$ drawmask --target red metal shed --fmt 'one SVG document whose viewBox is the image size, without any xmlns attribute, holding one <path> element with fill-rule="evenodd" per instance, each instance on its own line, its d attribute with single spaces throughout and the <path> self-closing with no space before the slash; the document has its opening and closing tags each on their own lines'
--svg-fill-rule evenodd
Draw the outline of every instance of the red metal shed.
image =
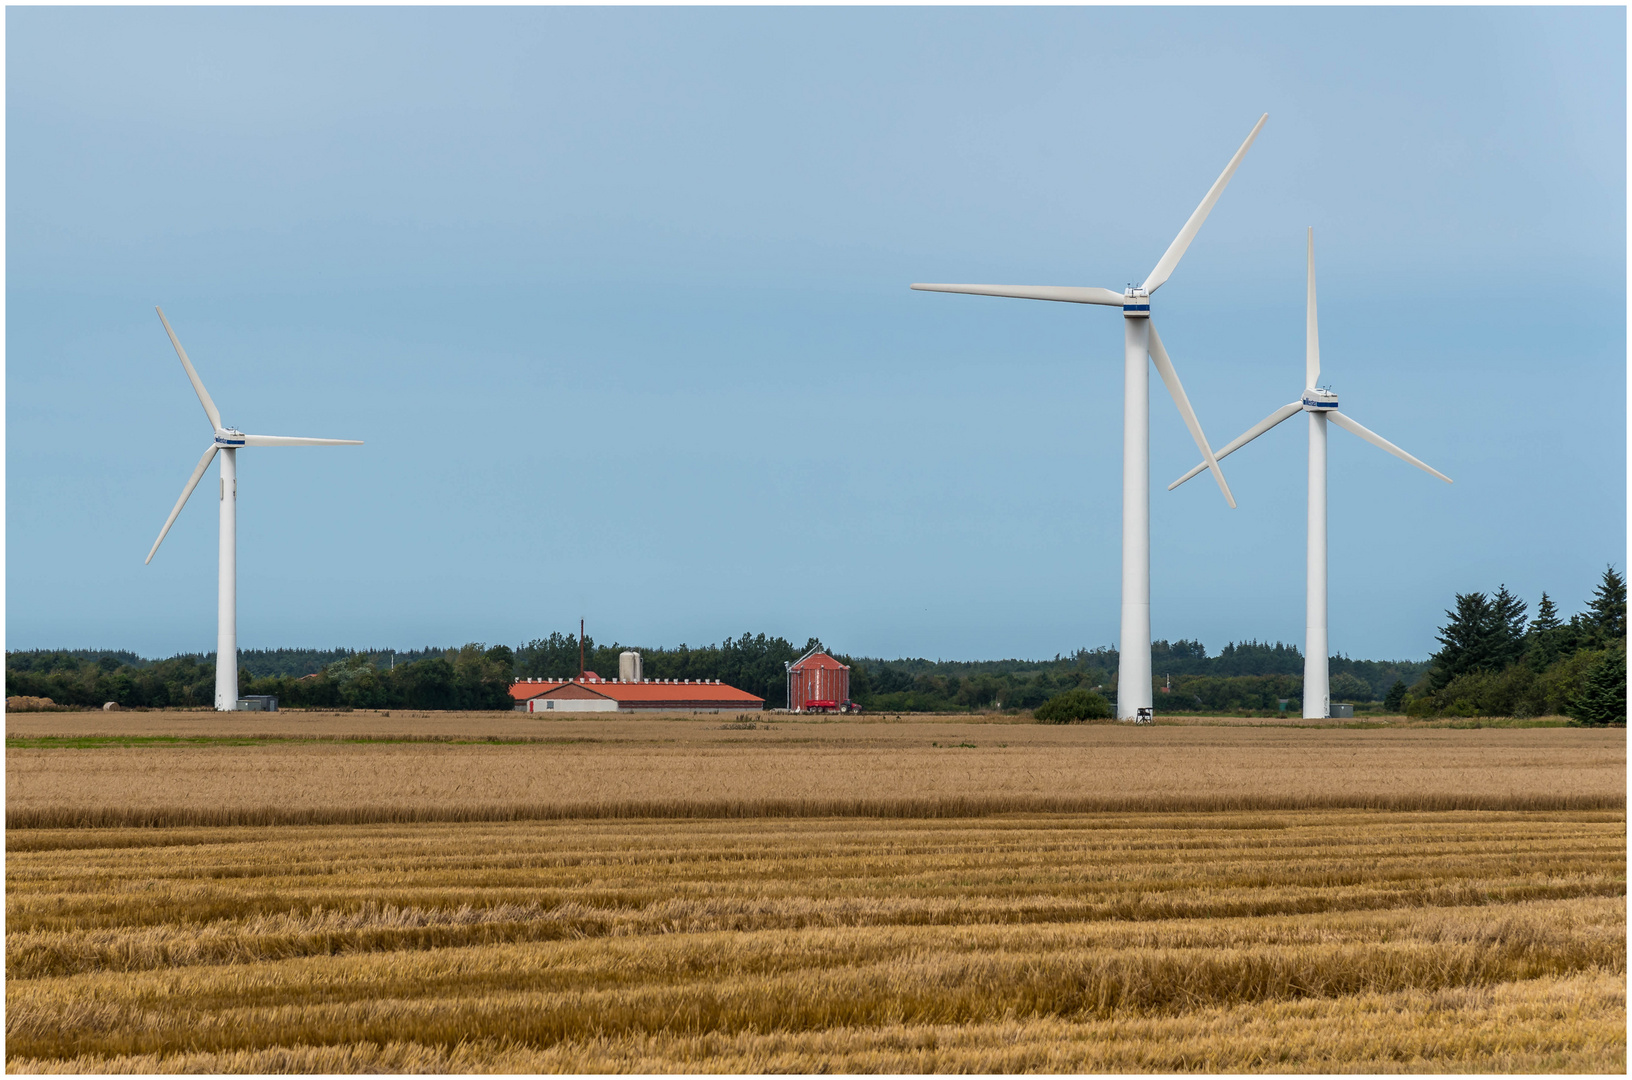
<svg viewBox="0 0 1632 1080">
<path fill-rule="evenodd" d="M 849 681 L 850 669 L 825 653 L 815 652 L 803 657 L 788 667 L 788 708 L 796 712 L 806 711 L 807 703 L 821 701 L 840 706 L 849 699 Z"/>
</svg>

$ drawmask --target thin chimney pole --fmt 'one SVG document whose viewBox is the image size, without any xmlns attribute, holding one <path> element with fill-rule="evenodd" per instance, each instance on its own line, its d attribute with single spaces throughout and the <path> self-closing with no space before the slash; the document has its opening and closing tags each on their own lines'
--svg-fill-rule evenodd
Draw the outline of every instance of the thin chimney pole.
<svg viewBox="0 0 1632 1080">
<path fill-rule="evenodd" d="M 584 663 L 584 619 L 580 620 L 580 669 L 579 682 L 583 681 L 585 672 Z"/>
</svg>

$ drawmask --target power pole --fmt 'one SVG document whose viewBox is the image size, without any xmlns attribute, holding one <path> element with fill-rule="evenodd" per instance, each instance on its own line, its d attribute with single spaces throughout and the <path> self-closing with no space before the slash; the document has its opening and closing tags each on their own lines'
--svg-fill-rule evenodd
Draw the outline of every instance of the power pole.
<svg viewBox="0 0 1632 1080">
<path fill-rule="evenodd" d="M 579 681 L 582 682 L 584 677 L 584 619 L 580 620 L 580 668 Z"/>
</svg>

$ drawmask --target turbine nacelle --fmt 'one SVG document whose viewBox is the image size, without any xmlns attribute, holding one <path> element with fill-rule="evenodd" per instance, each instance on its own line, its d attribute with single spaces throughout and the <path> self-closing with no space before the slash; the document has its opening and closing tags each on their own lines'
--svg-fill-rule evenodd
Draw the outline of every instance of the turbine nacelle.
<svg viewBox="0 0 1632 1080">
<path fill-rule="evenodd" d="M 1304 411 L 1313 413 L 1337 410 L 1339 406 L 1339 399 L 1337 394 L 1328 388 L 1306 388 L 1301 399 L 1301 404 Z"/>
<path fill-rule="evenodd" d="M 1150 302 L 1149 293 L 1142 287 L 1130 287 L 1124 292 L 1123 311 L 1125 318 L 1143 318 L 1148 319 L 1150 315 Z"/>
<path fill-rule="evenodd" d="M 246 437 L 244 433 L 230 428 L 226 428 L 216 432 L 214 438 L 214 445 L 218 448 L 234 448 L 244 446 Z"/>
</svg>

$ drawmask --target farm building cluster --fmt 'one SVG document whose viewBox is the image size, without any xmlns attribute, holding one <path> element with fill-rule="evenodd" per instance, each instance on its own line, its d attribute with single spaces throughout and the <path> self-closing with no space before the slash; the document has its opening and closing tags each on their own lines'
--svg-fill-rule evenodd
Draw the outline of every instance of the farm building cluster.
<svg viewBox="0 0 1632 1080">
<path fill-rule="evenodd" d="M 764 709 L 765 699 L 716 680 L 696 679 L 643 679 L 640 653 L 627 650 L 619 656 L 619 678 L 606 679 L 589 670 L 576 677 L 518 679 L 509 689 L 517 710 L 532 713 L 619 713 L 757 711 Z M 849 668 L 824 653 L 811 651 L 788 665 L 788 709 L 795 713 L 860 711 L 849 699 Z"/>
</svg>

